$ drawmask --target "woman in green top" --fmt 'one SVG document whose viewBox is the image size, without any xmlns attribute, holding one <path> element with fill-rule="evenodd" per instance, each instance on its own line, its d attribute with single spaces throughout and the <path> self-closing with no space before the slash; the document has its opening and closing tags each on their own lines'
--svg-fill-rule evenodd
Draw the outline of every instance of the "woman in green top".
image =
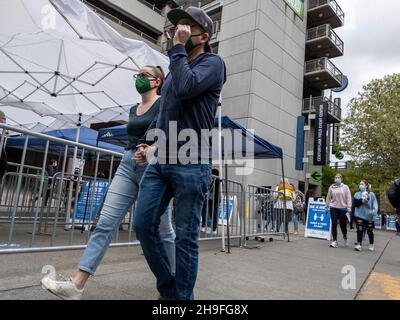
<svg viewBox="0 0 400 320">
<path fill-rule="evenodd" d="M 67 281 L 57 281 L 47 277 L 42 278 L 42 284 L 44 288 L 61 298 L 71 300 L 80 300 L 85 285 L 89 277 L 94 274 L 104 255 L 110 243 L 114 233 L 129 209 L 135 201 L 138 193 L 139 183 L 146 166 L 138 165 L 133 158 L 135 153 L 138 140 L 145 135 L 150 124 L 158 114 L 160 102 L 159 97 L 164 78 L 164 74 L 161 67 L 145 66 L 135 75 L 137 91 L 142 95 L 142 102 L 132 107 L 130 111 L 127 129 L 129 140 L 129 144 L 108 191 L 97 225 L 88 243 L 85 251 L 79 263 L 79 269 L 75 277 Z M 159 228 L 160 234 L 160 239 L 164 244 L 165 252 L 173 273 L 175 268 L 175 234 L 171 222 L 172 209 L 170 205 L 162 216 Z"/>
</svg>

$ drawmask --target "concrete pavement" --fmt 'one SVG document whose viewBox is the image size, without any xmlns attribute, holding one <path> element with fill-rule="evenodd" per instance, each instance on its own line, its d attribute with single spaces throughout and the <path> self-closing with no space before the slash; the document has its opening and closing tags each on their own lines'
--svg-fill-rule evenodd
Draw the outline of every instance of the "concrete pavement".
<svg viewBox="0 0 400 320">
<path fill-rule="evenodd" d="M 201 242 L 201 248 L 199 272 L 195 292 L 196 299 L 220 299 L 224 300 L 247 299 L 327 299 L 342 300 L 377 298 L 399 299 L 400 277 L 400 237 L 395 237 L 393 232 L 376 231 L 376 252 L 363 251 L 354 252 L 355 232 L 349 232 L 350 248 L 344 248 L 341 241 L 338 249 L 329 248 L 329 242 L 325 240 L 309 239 L 292 235 L 289 243 L 278 238 L 272 242 L 263 243 L 250 241 L 249 248 L 232 247 L 230 254 L 220 252 L 220 241 Z M 88 300 L 101 299 L 158 299 L 158 294 L 155 288 L 155 279 L 149 270 L 139 247 L 131 248 L 113 248 L 108 251 L 96 275 L 89 282 L 83 297 Z M 66 275 L 72 275 L 82 251 L 61 252 L 9 255 L 0 255 L 0 299 L 58 299 L 40 288 L 39 282 L 42 276 L 41 271 L 43 265 L 54 265 L 59 273 Z M 342 288 L 343 266 L 354 266 L 356 273 L 356 288 Z"/>
</svg>

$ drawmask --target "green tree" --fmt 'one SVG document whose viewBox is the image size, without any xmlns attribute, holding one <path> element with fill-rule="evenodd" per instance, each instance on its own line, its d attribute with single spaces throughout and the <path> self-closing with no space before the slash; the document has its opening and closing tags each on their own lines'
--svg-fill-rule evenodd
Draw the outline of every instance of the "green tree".
<svg viewBox="0 0 400 320">
<path fill-rule="evenodd" d="M 344 148 L 353 159 L 358 170 L 373 177 L 376 186 L 387 186 L 390 181 L 396 179 L 400 174 L 400 136 L 399 132 L 400 126 L 400 74 L 387 75 L 382 79 L 375 80 L 363 87 L 363 92 L 359 93 L 357 97 L 352 99 L 349 105 L 349 115 L 345 120 L 342 127 L 343 131 L 343 144 Z"/>
<path fill-rule="evenodd" d="M 331 186 L 334 181 L 334 178 L 336 174 L 337 173 L 335 169 L 334 169 L 329 166 L 324 166 L 322 169 L 322 176 L 323 174 L 322 181 L 322 195 L 326 196 L 328 192 L 329 187 Z"/>
</svg>

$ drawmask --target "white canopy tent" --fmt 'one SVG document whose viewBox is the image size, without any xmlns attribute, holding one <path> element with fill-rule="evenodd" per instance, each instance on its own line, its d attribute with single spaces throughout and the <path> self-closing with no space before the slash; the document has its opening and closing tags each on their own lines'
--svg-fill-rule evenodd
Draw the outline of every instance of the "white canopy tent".
<svg viewBox="0 0 400 320">
<path fill-rule="evenodd" d="M 133 74 L 143 65 L 159 65 L 165 69 L 168 69 L 168 58 L 152 49 L 143 42 L 124 38 L 81 2 L 77 0 L 3 0 L 0 5 L 0 106 L 9 106 L 34 112 L 42 117 L 50 116 L 62 122 L 64 127 L 73 125 L 77 126 L 79 141 L 79 129 L 82 124 L 88 125 L 94 122 L 106 122 L 116 120 L 126 120 L 131 106 L 141 100 L 134 86 Z"/>
<path fill-rule="evenodd" d="M 37 0 L 3 0 L 0 5 L 0 104 L 33 111 L 43 117 L 49 116 L 72 124 L 98 122 L 120 119 L 126 119 L 129 108 L 140 100 L 140 96 L 134 88 L 133 74 L 143 65 L 161 65 L 165 70 L 168 66 L 167 58 L 140 41 L 126 39 L 122 37 L 80 1 L 76 0 L 61 1 Z M 115 48 L 119 42 L 123 43 L 121 52 Z"/>
</svg>

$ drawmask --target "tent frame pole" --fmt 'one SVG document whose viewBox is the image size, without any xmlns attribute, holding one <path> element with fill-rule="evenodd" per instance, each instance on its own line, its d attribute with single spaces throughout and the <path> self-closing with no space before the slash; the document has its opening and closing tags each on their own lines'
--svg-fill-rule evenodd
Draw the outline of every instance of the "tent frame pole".
<svg viewBox="0 0 400 320">
<path fill-rule="evenodd" d="M 73 190 L 72 185 L 72 181 L 71 183 L 68 195 L 68 201 L 66 215 L 66 219 L 65 224 L 66 222 L 65 228 L 68 229 L 69 219 L 70 221 L 71 215 L 71 210 L 72 194 Z M 72 168 L 70 174 L 74 176 L 75 170 L 75 165 L 77 157 L 78 148 L 75 144 L 74 149 L 74 151 L 72 163 Z M 79 143 L 80 139 L 80 133 L 81 129 L 82 121 L 81 122 L 82 113 L 79 113 L 79 117 L 77 126 L 76 143 Z"/>
<path fill-rule="evenodd" d="M 221 103 L 218 103 L 218 142 L 219 146 L 218 150 L 219 164 L 219 171 L 220 197 L 221 219 L 221 238 L 222 236 L 221 245 L 221 251 L 225 253 L 225 237 L 224 222 L 223 203 L 224 205 L 223 196 L 224 198 L 223 189 L 223 177 L 222 170 L 223 172 L 222 153 L 222 107 Z"/>
</svg>

